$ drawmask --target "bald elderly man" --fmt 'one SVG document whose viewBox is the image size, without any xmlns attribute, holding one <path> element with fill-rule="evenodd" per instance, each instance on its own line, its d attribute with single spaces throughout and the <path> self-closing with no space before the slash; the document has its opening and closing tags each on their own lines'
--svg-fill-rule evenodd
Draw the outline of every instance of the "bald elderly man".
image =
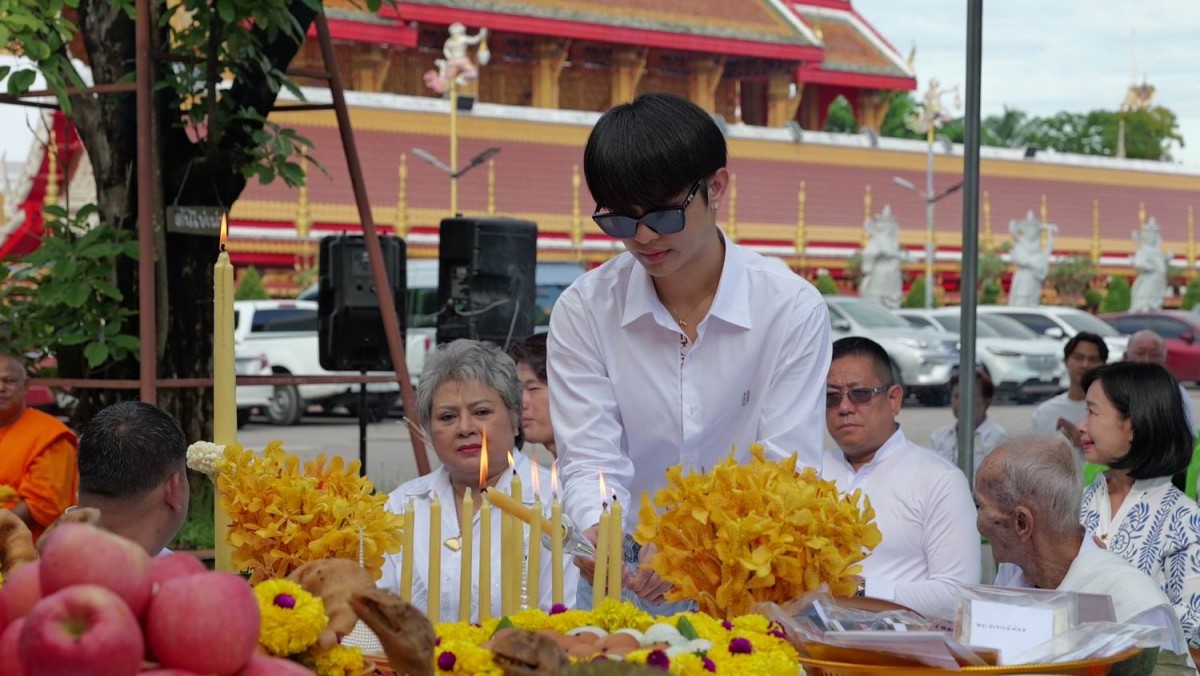
<svg viewBox="0 0 1200 676">
<path fill-rule="evenodd" d="M 1167 355 L 1167 346 L 1165 340 L 1158 334 L 1152 330 L 1146 329 L 1134 333 L 1130 338 L 1123 357 L 1124 361 L 1143 363 L 1152 363 L 1166 367 Z M 1190 397 L 1186 389 L 1180 384 L 1184 410 L 1189 426 L 1193 430 L 1197 429 Z"/>
</svg>

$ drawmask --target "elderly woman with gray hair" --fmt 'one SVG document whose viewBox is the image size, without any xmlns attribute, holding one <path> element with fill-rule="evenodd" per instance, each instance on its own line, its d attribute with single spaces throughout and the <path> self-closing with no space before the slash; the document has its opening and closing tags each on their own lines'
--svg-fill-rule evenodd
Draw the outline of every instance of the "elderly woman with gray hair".
<svg viewBox="0 0 1200 676">
<path fill-rule="evenodd" d="M 412 603 L 427 610 L 430 573 L 441 576 L 440 616 L 432 622 L 458 620 L 460 568 L 465 564 L 460 551 L 463 495 L 470 490 L 477 511 L 466 519 L 472 526 L 474 543 L 479 543 L 481 459 L 486 448 L 487 462 L 486 488 L 510 493 L 514 471 L 521 479 L 523 503 L 532 504 L 534 497 L 532 473 L 537 472 L 545 504 L 551 477 L 516 449 L 523 396 L 513 360 L 493 344 L 463 339 L 439 346 L 427 359 L 417 387 L 417 417 L 441 464 L 436 471 L 403 484 L 389 495 L 387 509 L 398 514 L 411 507 L 415 515 Z M 478 581 L 480 565 L 493 566 L 490 616 L 500 616 L 500 572 L 495 563 L 501 559 L 500 510 L 492 509 L 492 550 L 485 553 L 473 548 L 471 621 L 479 621 Z M 441 570 L 429 571 L 429 506 L 436 496 L 442 507 Z M 540 587 L 536 594 L 530 589 L 530 602 L 549 611 L 551 596 L 551 552 L 542 550 Z M 386 557 L 379 587 L 397 590 L 402 559 L 408 552 Z M 570 561 L 564 562 L 564 597 L 573 602 L 579 573 Z"/>
</svg>

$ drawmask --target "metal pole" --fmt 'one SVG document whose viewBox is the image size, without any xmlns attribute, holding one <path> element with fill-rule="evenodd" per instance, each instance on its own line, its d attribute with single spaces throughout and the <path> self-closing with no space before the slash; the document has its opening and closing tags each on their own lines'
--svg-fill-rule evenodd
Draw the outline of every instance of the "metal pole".
<svg viewBox="0 0 1200 676">
<path fill-rule="evenodd" d="M 458 135 L 457 131 L 458 111 L 458 95 L 457 76 L 451 78 L 449 94 L 450 112 L 450 136 L 449 140 L 450 148 L 449 158 L 450 174 L 450 214 L 457 216 L 459 212 L 458 205 Z"/>
<path fill-rule="evenodd" d="M 373 281 L 379 301 L 389 352 L 401 391 L 405 417 L 411 422 L 416 420 L 416 401 L 406 361 L 404 344 L 379 238 L 370 208 L 359 157 L 351 126 L 326 17 L 323 10 L 316 15 L 317 32 L 324 63 L 329 75 L 331 93 L 345 156 L 373 275 Z M 431 469 L 420 432 L 415 424 L 410 424 L 409 429 L 416 465 L 420 475 L 428 474 Z"/>
<path fill-rule="evenodd" d="M 153 158 L 152 114 L 153 108 L 153 77 L 150 0 L 136 0 L 135 52 L 136 86 L 137 226 L 138 248 L 138 294 L 139 373 L 141 401 L 153 405 L 157 404 L 156 292 L 154 239 Z"/>
<path fill-rule="evenodd" d="M 967 22 L 967 60 L 966 105 L 964 124 L 964 189 L 962 229 L 962 251 L 960 382 L 958 441 L 958 462 L 970 485 L 974 486 L 974 442 L 975 396 L 976 315 L 979 244 L 978 240 L 980 159 L 980 98 L 983 0 L 969 0 Z"/>
<path fill-rule="evenodd" d="M 927 133 L 928 148 L 927 153 L 927 168 L 925 197 L 926 203 L 926 222 L 925 287 L 924 306 L 926 310 L 933 308 L 933 289 L 934 242 L 933 241 L 934 215 L 934 165 L 933 148 L 934 132 L 935 128 L 931 120 Z"/>
</svg>

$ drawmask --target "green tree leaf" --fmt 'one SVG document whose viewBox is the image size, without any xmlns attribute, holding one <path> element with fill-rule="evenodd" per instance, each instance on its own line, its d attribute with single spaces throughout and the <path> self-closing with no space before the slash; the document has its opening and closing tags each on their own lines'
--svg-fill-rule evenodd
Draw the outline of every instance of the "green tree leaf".
<svg viewBox="0 0 1200 676">
<path fill-rule="evenodd" d="M 104 342 L 92 342 L 84 350 L 84 355 L 87 360 L 90 367 L 95 368 L 103 364 L 109 358 L 109 348 Z"/>
</svg>

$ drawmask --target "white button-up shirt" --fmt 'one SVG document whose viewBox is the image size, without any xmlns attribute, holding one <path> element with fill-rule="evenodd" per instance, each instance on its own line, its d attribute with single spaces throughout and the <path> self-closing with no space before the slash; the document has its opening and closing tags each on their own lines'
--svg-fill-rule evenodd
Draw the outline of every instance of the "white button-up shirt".
<svg viewBox="0 0 1200 676">
<path fill-rule="evenodd" d="M 990 418 L 986 418 L 975 430 L 974 453 L 974 467 L 977 472 L 983 458 L 1007 438 L 1008 434 L 1004 428 Z M 931 449 L 941 457 L 945 458 L 953 464 L 958 465 L 958 421 L 948 424 L 934 431 L 931 436 Z"/>
<path fill-rule="evenodd" d="M 824 478 L 836 481 L 840 491 L 846 494 L 860 488 L 870 500 L 883 540 L 862 564 L 867 596 L 895 602 L 932 618 L 953 619 L 957 603 L 957 587 L 960 583 L 979 584 L 981 576 L 981 540 L 976 528 L 976 509 L 964 475 L 956 466 L 927 449 L 908 441 L 898 428 L 870 462 L 855 472 L 839 448 L 827 451 L 822 472 Z"/>
<path fill-rule="evenodd" d="M 456 502 L 448 471 L 441 466 L 429 474 L 409 481 L 390 493 L 386 507 L 391 512 L 401 514 L 412 500 L 414 519 L 412 604 L 425 612 L 428 605 L 430 514 L 429 505 L 435 495 L 441 504 L 441 538 L 443 542 L 460 536 L 461 530 L 456 511 Z M 480 524 L 479 499 L 475 499 L 476 512 L 472 523 L 473 535 L 472 599 L 471 614 L 472 622 L 478 619 L 479 583 L 480 564 L 491 567 L 491 617 L 501 617 L 501 510 L 492 507 L 491 552 L 480 552 Z M 440 618 L 431 618 L 432 622 L 458 620 L 462 558 L 461 547 L 453 549 L 443 544 L 441 554 Z M 525 454 L 514 450 L 515 468 L 522 481 L 522 503 L 533 505 L 531 473 L 538 470 L 541 487 L 550 487 L 549 471 L 535 465 Z M 545 611 L 551 610 L 552 561 L 550 549 L 542 548 L 537 604 Z M 376 586 L 398 593 L 402 558 L 407 552 L 385 556 L 381 577 Z M 570 557 L 564 555 L 564 604 L 573 608 L 577 596 L 578 570 Z M 506 472 L 492 489 L 508 494 L 511 490 L 512 472 Z M 543 493 L 544 528 L 549 529 L 550 504 Z M 530 544 L 529 527 L 525 526 L 526 553 Z"/>
<path fill-rule="evenodd" d="M 557 301 L 551 319 L 548 349 L 548 369 L 552 414 L 564 482 L 564 509 L 581 529 L 597 523 L 601 511 L 600 472 L 610 491 L 627 507 L 625 514 L 632 524 L 643 492 L 652 495 L 665 485 L 665 471 L 678 463 L 690 469 L 711 468 L 736 446 L 740 458 L 747 458 L 750 443 L 762 441 L 770 456 L 780 458 L 798 451 L 801 466 L 819 466 L 823 436 L 824 384 L 831 357 L 830 326 L 826 304 L 810 283 L 777 263 L 726 240 L 720 283 L 708 314 L 697 326 L 697 340 L 690 343 L 658 297 L 648 272 L 627 252 L 579 278 Z"/>
</svg>

